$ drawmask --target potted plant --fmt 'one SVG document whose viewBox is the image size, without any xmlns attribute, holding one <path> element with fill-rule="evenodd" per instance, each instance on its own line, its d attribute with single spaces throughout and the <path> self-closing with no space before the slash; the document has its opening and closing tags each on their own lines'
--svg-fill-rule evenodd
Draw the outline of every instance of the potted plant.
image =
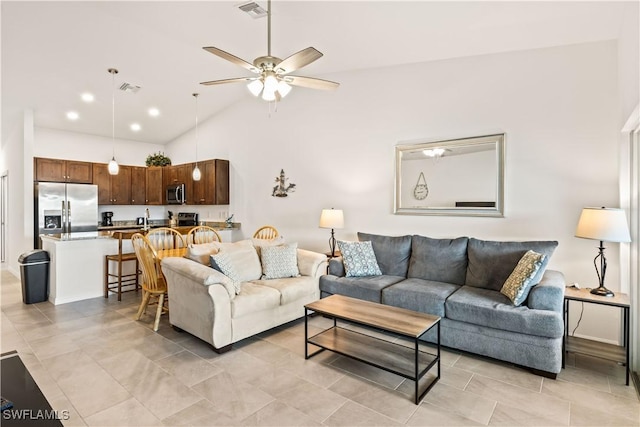
<svg viewBox="0 0 640 427">
<path fill-rule="evenodd" d="M 171 160 L 170 158 L 166 156 L 162 152 L 159 152 L 151 154 L 146 158 L 146 166 L 164 166 L 171 165 Z"/>
</svg>

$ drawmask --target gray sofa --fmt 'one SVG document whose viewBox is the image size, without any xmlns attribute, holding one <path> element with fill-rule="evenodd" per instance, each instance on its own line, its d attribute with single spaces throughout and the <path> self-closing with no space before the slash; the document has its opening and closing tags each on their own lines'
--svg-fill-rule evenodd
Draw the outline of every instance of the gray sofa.
<svg viewBox="0 0 640 427">
<path fill-rule="evenodd" d="M 371 241 L 382 276 L 346 277 L 342 258 L 330 259 L 329 274 L 320 278 L 321 297 L 338 294 L 441 316 L 441 345 L 478 354 L 524 366 L 543 376 L 554 378 L 561 368 L 564 326 L 562 313 L 565 282 L 561 272 L 546 269 L 546 265 L 557 245 L 556 241 L 496 242 L 464 237 L 453 239 L 434 239 L 418 235 L 393 237 L 358 233 L 359 241 Z M 533 279 L 534 284 L 523 304 L 516 306 L 499 290 L 528 249 L 547 255 L 545 263 Z M 436 335 L 427 333 L 426 340 L 433 341 Z"/>
</svg>

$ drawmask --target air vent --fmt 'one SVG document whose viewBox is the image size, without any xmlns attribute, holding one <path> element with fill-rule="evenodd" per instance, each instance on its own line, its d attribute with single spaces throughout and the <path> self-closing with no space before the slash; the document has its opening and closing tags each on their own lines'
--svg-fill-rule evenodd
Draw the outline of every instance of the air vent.
<svg viewBox="0 0 640 427">
<path fill-rule="evenodd" d="M 244 3 L 237 6 L 237 7 L 255 19 L 261 18 L 267 16 L 267 10 L 266 10 L 255 2 L 251 2 L 247 3 Z"/>
<path fill-rule="evenodd" d="M 120 90 L 131 93 L 136 93 L 142 88 L 139 86 L 130 84 L 125 82 L 119 88 Z"/>
</svg>

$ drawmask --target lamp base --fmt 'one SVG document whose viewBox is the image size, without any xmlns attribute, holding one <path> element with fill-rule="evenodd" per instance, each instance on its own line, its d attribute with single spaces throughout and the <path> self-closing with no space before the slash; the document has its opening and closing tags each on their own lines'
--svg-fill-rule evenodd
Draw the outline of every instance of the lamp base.
<svg viewBox="0 0 640 427">
<path fill-rule="evenodd" d="M 599 287 L 591 290 L 590 293 L 596 295 L 608 297 L 613 297 L 614 293 L 610 290 L 604 287 L 605 286 L 601 286 Z"/>
</svg>

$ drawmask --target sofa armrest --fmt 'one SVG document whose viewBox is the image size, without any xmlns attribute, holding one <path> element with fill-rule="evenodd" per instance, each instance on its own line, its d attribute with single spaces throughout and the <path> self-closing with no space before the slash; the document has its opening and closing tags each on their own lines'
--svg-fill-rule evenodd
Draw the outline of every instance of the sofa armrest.
<svg viewBox="0 0 640 427">
<path fill-rule="evenodd" d="M 563 308 L 565 284 L 566 285 L 564 276 L 561 272 L 552 270 L 546 270 L 540 282 L 532 288 L 529 294 L 527 304 L 529 308 L 534 309 L 549 310 L 558 312 L 562 312 Z"/>
<path fill-rule="evenodd" d="M 341 257 L 336 257 L 329 260 L 329 274 L 332 275 L 339 277 L 343 277 L 346 275 L 343 262 L 343 258 Z"/>
<path fill-rule="evenodd" d="M 301 275 L 315 277 L 317 278 L 326 273 L 327 265 L 327 259 L 326 255 L 315 252 L 302 249 L 297 249 L 297 258 L 298 268 Z"/>
<path fill-rule="evenodd" d="M 169 316 L 170 323 L 211 344 L 218 349 L 232 343 L 231 312 L 231 296 L 235 297 L 235 292 L 231 283 L 231 293 L 225 283 L 229 278 L 209 267 L 185 258 L 170 257 L 162 259 L 161 266 L 167 282 L 170 305 Z"/>
</svg>

